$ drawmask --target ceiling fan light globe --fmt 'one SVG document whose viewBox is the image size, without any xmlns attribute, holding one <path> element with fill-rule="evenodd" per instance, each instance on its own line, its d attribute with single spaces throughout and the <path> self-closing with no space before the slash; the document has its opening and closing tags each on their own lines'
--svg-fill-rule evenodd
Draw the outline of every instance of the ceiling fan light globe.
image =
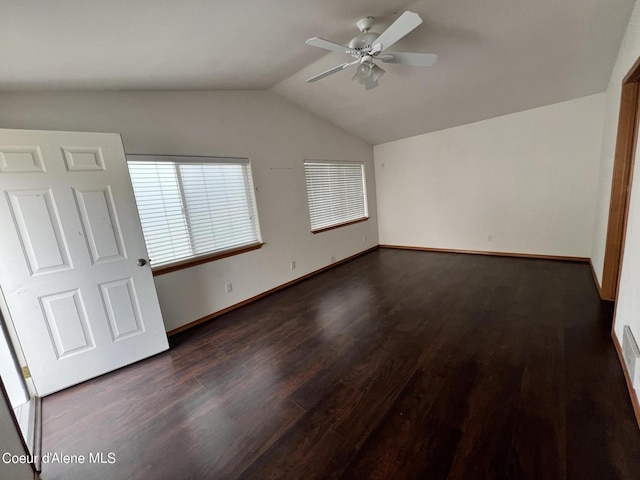
<svg viewBox="0 0 640 480">
<path fill-rule="evenodd" d="M 372 74 L 373 79 L 376 83 L 377 85 L 377 82 L 385 72 L 385 70 L 380 67 L 379 66 L 374 64 L 372 67 L 371 76 Z"/>
<path fill-rule="evenodd" d="M 364 62 L 359 65 L 357 69 L 360 75 L 364 78 L 366 78 L 372 75 L 372 73 L 373 67 L 371 63 L 367 62 Z"/>
</svg>

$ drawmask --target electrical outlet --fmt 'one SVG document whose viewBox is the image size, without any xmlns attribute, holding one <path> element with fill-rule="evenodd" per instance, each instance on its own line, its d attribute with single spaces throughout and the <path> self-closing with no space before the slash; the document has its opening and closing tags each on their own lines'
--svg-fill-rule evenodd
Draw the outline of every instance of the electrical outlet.
<svg viewBox="0 0 640 480">
<path fill-rule="evenodd" d="M 335 263 L 336 261 L 336 259 L 333 255 L 331 258 L 331 263 Z"/>
<path fill-rule="evenodd" d="M 295 261 L 291 261 L 290 264 L 290 269 L 292 269 L 292 270 L 296 268 L 296 263 Z"/>
<path fill-rule="evenodd" d="M 493 237 L 492 235 L 488 235 L 487 239 L 490 243 L 492 241 Z"/>
<path fill-rule="evenodd" d="M 366 235 L 365 237 L 364 235 L 362 238 L 363 243 L 366 243 L 367 239 Z"/>
<path fill-rule="evenodd" d="M 232 284 L 233 283 L 226 283 L 225 285 L 225 289 L 226 293 L 231 293 L 233 289 Z"/>
</svg>

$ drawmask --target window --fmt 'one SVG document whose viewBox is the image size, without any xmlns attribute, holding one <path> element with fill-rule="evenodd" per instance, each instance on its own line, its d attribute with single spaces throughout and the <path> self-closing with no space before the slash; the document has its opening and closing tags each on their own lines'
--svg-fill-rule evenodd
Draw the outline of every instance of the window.
<svg viewBox="0 0 640 480">
<path fill-rule="evenodd" d="M 364 165 L 360 163 L 344 162 L 305 161 L 304 165 L 311 222 L 311 231 L 315 233 L 339 226 L 368 219 L 364 170 Z"/>
<path fill-rule="evenodd" d="M 249 159 L 233 159 L 209 157 L 195 157 L 127 155 L 128 165 L 145 240 L 152 267 L 164 266 L 178 262 L 186 266 L 201 262 L 186 262 L 190 259 L 215 258 L 235 250 L 244 251 L 250 247 L 260 248 L 261 240 L 249 163 Z"/>
</svg>

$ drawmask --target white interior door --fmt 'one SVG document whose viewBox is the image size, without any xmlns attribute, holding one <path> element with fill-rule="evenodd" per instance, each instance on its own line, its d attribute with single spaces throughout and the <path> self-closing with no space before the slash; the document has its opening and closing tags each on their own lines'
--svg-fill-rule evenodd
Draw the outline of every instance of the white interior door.
<svg viewBox="0 0 640 480">
<path fill-rule="evenodd" d="M 0 130 L 0 284 L 4 291 L 9 312 L 39 395 L 46 395 L 158 353 L 169 347 L 149 263 L 138 266 L 138 259 L 147 259 L 147 254 L 120 136 L 116 134 L 6 130 Z"/>
</svg>

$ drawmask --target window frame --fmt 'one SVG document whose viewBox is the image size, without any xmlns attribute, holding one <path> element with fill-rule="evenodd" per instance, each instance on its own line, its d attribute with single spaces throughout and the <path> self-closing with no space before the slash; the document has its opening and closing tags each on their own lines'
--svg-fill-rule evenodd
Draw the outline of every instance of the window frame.
<svg viewBox="0 0 640 480">
<path fill-rule="evenodd" d="M 307 195 L 307 202 L 311 229 L 311 233 L 316 234 L 366 221 L 369 219 L 369 213 L 367 189 L 366 174 L 366 166 L 365 162 L 353 161 L 325 160 L 309 159 L 305 159 L 303 165 Z M 311 215 L 311 201 L 309 187 L 309 183 L 307 175 L 307 165 L 355 165 L 360 166 L 361 170 L 362 190 L 362 198 L 364 214 L 362 217 L 355 218 L 316 228 L 313 227 Z"/>
<path fill-rule="evenodd" d="M 152 275 L 156 276 L 232 256 L 259 249 L 265 244 L 262 240 L 258 211 L 250 159 L 245 157 L 186 156 L 175 155 L 126 154 L 129 177 L 133 189 L 133 181 L 129 167 L 129 162 L 169 162 L 195 165 L 210 164 L 228 164 L 241 165 L 247 169 L 244 173 L 247 183 L 245 183 L 245 193 L 248 198 L 248 203 L 253 209 L 254 220 L 257 241 L 220 250 L 191 256 L 151 267 Z M 184 185 L 178 173 L 180 193 L 184 203 Z M 140 217 L 138 201 L 136 196 L 136 208 Z M 186 220 L 188 216 L 187 212 L 183 211 Z M 145 243 L 146 247 L 146 238 L 144 238 Z"/>
</svg>

